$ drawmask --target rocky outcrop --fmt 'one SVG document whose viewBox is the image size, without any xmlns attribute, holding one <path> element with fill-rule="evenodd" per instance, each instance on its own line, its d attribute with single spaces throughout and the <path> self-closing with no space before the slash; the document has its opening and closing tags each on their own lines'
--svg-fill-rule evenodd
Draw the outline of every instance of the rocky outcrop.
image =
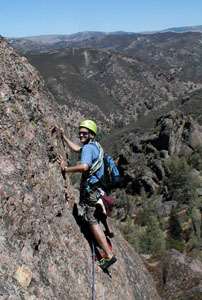
<svg viewBox="0 0 202 300">
<path fill-rule="evenodd" d="M 163 263 L 164 273 L 164 290 L 162 295 L 162 299 L 169 299 L 167 300 L 176 299 L 182 300 L 187 299 L 197 300 L 201 298 L 202 294 L 202 265 L 200 261 L 196 259 L 192 259 L 191 257 L 187 257 L 174 250 L 172 250 L 167 254 Z"/>
<path fill-rule="evenodd" d="M 194 121 L 192 117 L 186 116 L 179 110 L 175 110 L 164 115 L 158 119 L 155 127 L 152 132 L 141 135 L 141 136 L 135 133 L 131 133 L 127 139 L 119 157 L 119 167 L 123 175 L 123 183 L 130 193 L 139 193 L 142 187 L 149 192 L 154 191 L 159 188 L 165 175 L 165 161 L 174 154 L 188 158 L 196 150 L 198 146 L 202 144 L 202 133 L 201 126 Z M 138 165 L 140 166 L 141 171 L 137 171 Z"/>
<path fill-rule="evenodd" d="M 119 157 L 119 168 L 122 175 L 125 192 L 117 208 L 117 216 L 121 215 L 121 219 L 120 226 L 133 245 L 137 250 L 139 245 L 135 238 L 142 233 L 149 224 L 148 220 L 151 215 L 155 216 L 158 221 L 158 226 L 164 233 L 163 239 L 166 243 L 166 249 L 170 249 L 175 248 L 185 254 L 201 260 L 201 230 L 202 226 L 201 209 L 201 158 L 202 132 L 201 128 L 194 119 L 189 116 L 185 116 L 181 111 L 177 110 L 165 114 L 157 120 L 156 127 L 142 135 L 138 132 L 132 132 L 125 137 L 124 146 Z M 153 254 L 153 259 L 154 264 L 149 267 L 150 273 L 154 272 L 157 277 L 161 275 L 163 279 L 157 282 L 158 290 L 161 296 L 169 299 L 197 299 L 197 293 L 201 296 L 200 283 L 197 278 L 197 287 L 194 286 L 195 270 L 192 275 L 191 269 L 188 271 L 187 290 L 179 283 L 184 280 L 180 274 L 178 278 L 173 275 L 177 270 L 178 264 L 178 260 L 186 262 L 186 266 L 191 259 L 178 253 L 176 256 L 171 252 L 167 252 L 164 258 L 161 257 L 159 262 L 154 262 L 154 259 L 156 254 L 145 248 L 143 250 L 139 248 L 144 254 Z M 172 289 L 179 292 L 179 297 L 175 297 Z M 171 277 L 179 279 L 176 283 Z M 173 264 L 172 272 L 169 266 Z M 162 261 L 166 263 L 161 267 Z M 134 232 L 138 227 L 138 233 Z M 200 277 L 200 272 L 196 277 Z M 129 202 L 125 205 L 126 200 Z M 192 292 L 194 296 L 191 298 Z"/>
<path fill-rule="evenodd" d="M 202 263 L 198 260 L 191 257 L 187 257 L 175 250 L 172 250 L 167 252 L 161 262 L 157 262 L 152 264 L 145 262 L 145 264 L 153 276 L 157 286 L 161 299 L 166 299 L 171 300 L 175 299 L 180 300 L 188 299 L 193 300 L 197 300 L 201 298 L 202 294 Z"/>
<path fill-rule="evenodd" d="M 160 133 L 156 140 L 150 143 L 156 146 L 157 150 L 164 150 L 168 151 L 169 155 L 176 154 L 180 156 L 184 156 L 187 157 L 195 150 L 198 145 L 202 143 L 202 138 L 201 127 L 189 116 L 185 117 L 182 112 L 178 111 L 173 111 L 170 113 L 165 115 L 158 120 L 156 125 L 160 127 Z"/>
<path fill-rule="evenodd" d="M 13 299 L 40 300 L 90 299 L 92 295 L 92 256 L 89 232 L 78 217 L 76 208 L 73 203 L 74 197 L 69 178 L 62 175 L 56 161 L 56 157 L 58 153 L 65 155 L 65 151 L 55 128 L 55 124 L 64 124 L 61 110 L 53 101 L 37 71 L 23 57 L 19 57 L 4 40 L 0 37 L 0 71 L 1 75 L 0 84 L 0 238 L 0 250 L 1 254 L 0 267 L 0 294 L 2 300 Z M 110 274 L 104 273 L 98 266 L 97 261 L 95 267 L 95 299 L 102 299 L 154 299 L 159 299 L 153 280 L 139 257 L 121 236 L 117 229 L 113 228 L 115 233 L 113 244 L 114 251 L 119 261 L 112 268 Z"/>
</svg>

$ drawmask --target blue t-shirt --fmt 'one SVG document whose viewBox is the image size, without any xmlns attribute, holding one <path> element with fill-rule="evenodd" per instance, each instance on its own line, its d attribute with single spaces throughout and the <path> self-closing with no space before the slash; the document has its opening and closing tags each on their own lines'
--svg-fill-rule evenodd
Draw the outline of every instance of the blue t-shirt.
<svg viewBox="0 0 202 300">
<path fill-rule="evenodd" d="M 90 167 L 98 160 L 99 156 L 99 150 L 95 143 L 91 142 L 91 143 L 84 145 L 81 149 L 81 158 L 80 163 L 87 163 Z M 89 183 L 93 184 L 99 181 L 99 180 L 102 176 L 104 173 L 104 164 L 102 164 L 101 168 L 97 170 L 96 175 L 92 175 L 89 180 Z"/>
</svg>

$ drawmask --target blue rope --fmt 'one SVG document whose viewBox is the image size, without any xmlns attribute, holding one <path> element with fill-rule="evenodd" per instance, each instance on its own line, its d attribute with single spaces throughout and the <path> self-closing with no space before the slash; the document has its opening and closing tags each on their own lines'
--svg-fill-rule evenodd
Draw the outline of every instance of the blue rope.
<svg viewBox="0 0 202 300">
<path fill-rule="evenodd" d="M 92 300 L 95 300 L 95 249 L 93 241 L 92 242 L 92 249 L 93 257 L 92 255 L 93 259 L 93 264 L 92 277 L 93 281 L 92 279 Z"/>
</svg>

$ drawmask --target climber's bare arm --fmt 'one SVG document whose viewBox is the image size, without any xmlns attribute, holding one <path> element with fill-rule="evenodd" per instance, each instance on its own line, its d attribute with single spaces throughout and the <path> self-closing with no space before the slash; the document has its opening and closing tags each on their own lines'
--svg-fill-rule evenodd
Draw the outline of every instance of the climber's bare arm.
<svg viewBox="0 0 202 300">
<path fill-rule="evenodd" d="M 67 167 L 67 165 L 63 158 L 59 155 L 57 161 L 58 162 L 60 166 L 62 171 L 69 173 L 74 172 L 82 172 L 80 173 L 87 171 L 89 169 L 89 165 L 86 163 L 82 163 L 75 166 L 69 167 Z"/>
</svg>

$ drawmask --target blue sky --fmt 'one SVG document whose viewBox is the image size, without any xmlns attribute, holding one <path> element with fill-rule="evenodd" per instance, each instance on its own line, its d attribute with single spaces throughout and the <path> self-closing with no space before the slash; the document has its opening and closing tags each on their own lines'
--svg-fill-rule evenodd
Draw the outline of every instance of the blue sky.
<svg viewBox="0 0 202 300">
<path fill-rule="evenodd" d="M 99 31 L 110 32 L 117 31 L 136 32 L 162 30 L 167 28 L 189 26 L 202 25 L 202 0 L 0 0 L 0 35 L 7 37 L 18 37 L 49 34 L 68 34 L 85 31 Z"/>
</svg>

